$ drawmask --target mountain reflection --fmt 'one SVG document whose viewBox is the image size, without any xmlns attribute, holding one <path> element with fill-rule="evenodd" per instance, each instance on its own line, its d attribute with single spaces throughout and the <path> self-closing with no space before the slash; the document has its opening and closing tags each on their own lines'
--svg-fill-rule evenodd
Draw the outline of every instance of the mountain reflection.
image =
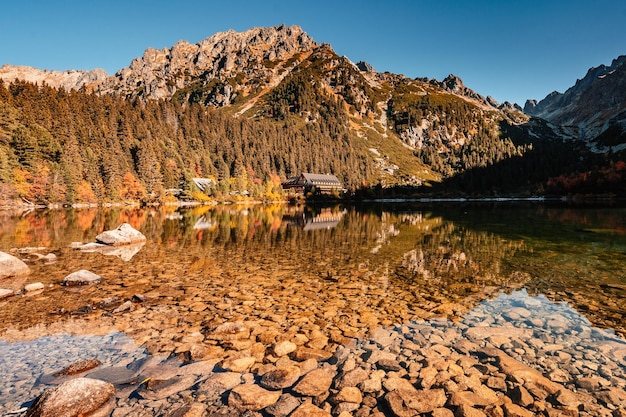
<svg viewBox="0 0 626 417">
<path fill-rule="evenodd" d="M 309 309 L 331 330 L 356 335 L 366 333 L 369 328 L 437 316 L 460 318 L 480 302 L 520 288 L 561 301 L 568 301 L 599 325 L 624 331 L 624 272 L 626 259 L 613 256 L 624 243 L 622 234 L 610 234 L 611 245 L 598 245 L 607 240 L 607 229 L 624 230 L 619 220 L 534 208 L 519 210 L 483 209 L 469 212 L 464 208 L 423 207 L 390 210 L 337 207 L 314 208 L 277 205 L 227 206 L 182 208 L 98 209 L 39 210 L 21 213 L 0 212 L 0 251 L 29 247 L 57 255 L 58 261 L 51 265 L 30 261 L 32 272 L 27 281 L 55 285 L 36 298 L 16 296 L 2 301 L 0 331 L 62 320 L 64 314 L 49 314 L 56 311 L 71 312 L 111 296 L 126 301 L 138 293 L 152 294 L 155 303 L 178 305 L 193 295 L 222 300 L 210 309 L 212 314 L 225 320 L 236 314 L 257 317 L 272 313 L 284 316 L 285 326 Z M 149 238 L 141 250 L 121 259 L 71 249 L 78 242 L 90 242 L 102 231 L 114 228 L 126 221 Z M 106 278 L 96 292 L 91 288 L 69 295 L 57 285 L 64 276 L 79 269 L 88 269 Z M 180 322 L 192 327 L 198 326 L 196 315 L 189 315 Z M 579 233 L 601 239 L 580 245 Z M 581 281 L 573 271 L 579 271 L 584 263 L 587 276 Z M 555 234 L 561 237 L 563 248 L 554 248 Z M 231 299 L 228 310 L 219 307 Z M 250 298 L 243 305 L 237 297 Z M 574 223 L 583 217 L 585 226 Z M 1 281 L 0 288 L 11 288 Z M 576 232 L 584 228 L 595 232 Z"/>
</svg>

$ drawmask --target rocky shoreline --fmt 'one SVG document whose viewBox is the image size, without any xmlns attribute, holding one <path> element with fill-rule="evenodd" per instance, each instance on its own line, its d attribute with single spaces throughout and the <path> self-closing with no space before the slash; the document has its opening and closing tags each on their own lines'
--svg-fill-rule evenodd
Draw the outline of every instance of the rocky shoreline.
<svg viewBox="0 0 626 417">
<path fill-rule="evenodd" d="M 70 377 L 58 369 L 55 375 L 39 376 L 35 389 L 40 391 L 76 378 L 95 379 L 110 383 L 114 388 L 94 415 L 119 416 L 218 416 L 400 416 L 624 416 L 626 407 L 626 342 L 616 334 L 593 328 L 582 316 L 565 306 L 519 291 L 478 306 L 458 322 L 436 319 L 377 329 L 368 338 L 352 340 L 345 346 L 334 344 L 322 332 L 311 332 L 306 325 L 280 332 L 257 320 L 228 321 L 211 330 L 181 335 L 181 343 L 171 355 L 133 356 L 81 372 L 79 361 Z M 7 402 L 0 411 L 16 415 L 54 415 L 42 413 L 28 414 L 19 402 Z"/>
<path fill-rule="evenodd" d="M 491 416 L 623 416 L 626 405 L 626 341 L 616 333 L 595 328 L 588 319 L 564 303 L 555 303 L 542 296 L 531 296 L 523 289 L 530 278 L 520 272 L 504 278 L 484 271 L 474 278 L 482 285 L 461 282 L 443 283 L 444 275 L 403 284 L 418 263 L 403 263 L 394 279 L 386 272 L 353 260 L 337 269 L 328 264 L 324 276 L 297 268 L 287 259 L 259 259 L 247 264 L 250 254 L 235 250 L 221 255 L 214 247 L 213 260 L 190 253 L 176 259 L 176 265 L 185 265 L 185 278 L 165 263 L 147 272 L 143 268 L 125 267 L 114 274 L 94 277 L 77 286 L 73 280 L 44 279 L 37 291 L 20 290 L 2 300 L 5 309 L 0 354 L 0 378 L 8 383 L 0 389 L 0 415 L 31 416 L 222 416 Z M 69 248 L 56 252 L 62 261 L 43 265 L 49 277 L 63 276 L 85 264 L 87 258 L 73 260 Z M 473 268 L 461 254 L 416 258 L 427 271 L 444 259 L 448 268 Z M 26 308 L 33 323 L 17 328 L 6 326 Z M 38 269 L 41 261 L 37 255 L 30 267 Z M 157 258 L 166 249 L 152 247 Z M 323 254 L 311 261 L 323 265 Z"/>
</svg>

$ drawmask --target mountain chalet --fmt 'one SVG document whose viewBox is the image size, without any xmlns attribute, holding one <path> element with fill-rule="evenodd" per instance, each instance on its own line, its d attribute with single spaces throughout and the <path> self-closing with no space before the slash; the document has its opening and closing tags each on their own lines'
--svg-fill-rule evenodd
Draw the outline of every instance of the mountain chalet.
<svg viewBox="0 0 626 417">
<path fill-rule="evenodd" d="M 343 190 L 343 186 L 342 184 L 335 175 L 325 174 L 302 173 L 297 177 L 293 177 L 288 179 L 282 183 L 282 188 L 289 191 L 306 193 L 314 190 L 322 194 L 330 194 L 333 192 L 339 192 Z"/>
</svg>

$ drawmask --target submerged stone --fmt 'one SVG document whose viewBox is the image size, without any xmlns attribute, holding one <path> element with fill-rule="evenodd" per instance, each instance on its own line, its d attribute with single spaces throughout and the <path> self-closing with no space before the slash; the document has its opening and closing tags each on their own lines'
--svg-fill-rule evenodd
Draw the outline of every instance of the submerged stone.
<svg viewBox="0 0 626 417">
<path fill-rule="evenodd" d="M 115 389 L 112 384 L 99 380 L 88 378 L 77 378 L 65 382 L 56 387 L 49 389 L 39 396 L 27 411 L 25 417 L 77 417 L 81 415 L 88 415 L 100 409 L 115 393 Z"/>
</svg>

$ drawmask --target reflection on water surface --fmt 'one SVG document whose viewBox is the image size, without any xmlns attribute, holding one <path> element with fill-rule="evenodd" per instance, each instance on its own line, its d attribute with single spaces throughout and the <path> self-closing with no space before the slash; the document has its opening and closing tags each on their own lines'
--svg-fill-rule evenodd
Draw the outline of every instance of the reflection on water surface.
<svg viewBox="0 0 626 417">
<path fill-rule="evenodd" d="M 24 213 L 1 213 L 0 250 L 21 249 L 13 253 L 31 262 L 32 274 L 21 281 L 0 282 L 0 287 L 18 289 L 25 284 L 38 281 L 51 286 L 40 295 L 2 300 L 0 331 L 58 321 L 87 305 L 93 307 L 97 318 L 108 311 L 96 308 L 105 299 L 116 297 L 121 302 L 137 294 L 148 294 L 153 304 L 187 303 L 196 290 L 196 298 L 220 295 L 232 313 L 215 309 L 214 313 L 226 321 L 229 314 L 267 314 L 268 310 L 277 312 L 306 311 L 310 304 L 322 301 L 348 317 L 342 320 L 359 324 L 347 330 L 348 335 L 361 334 L 373 326 L 436 316 L 460 317 L 482 300 L 523 287 L 533 294 L 543 294 L 556 301 L 566 301 L 598 325 L 624 332 L 626 277 L 626 215 L 623 209 L 590 209 L 486 206 L 412 207 L 356 210 L 339 207 L 308 209 L 283 206 L 201 207 L 190 209 L 131 209 L 47 210 Z M 131 248 L 120 254 L 75 250 L 73 244 L 92 242 L 98 233 L 118 226 L 127 221 L 149 238 L 145 245 Z M 100 286 L 72 292 L 58 286 L 64 276 L 79 269 L 88 269 L 106 278 Z M 45 253 L 55 253 L 57 261 L 51 264 L 36 260 Z M 373 317 L 365 325 L 352 315 L 366 312 Z M 260 301 L 241 308 L 241 297 L 252 297 Z M 327 317 L 329 327 L 341 327 L 337 319 Z M 263 303 L 259 295 L 274 304 Z"/>
<path fill-rule="evenodd" d="M 540 206 L 435 206 L 305 208 L 278 206 L 118 209 L 50 210 L 0 214 L 0 251 L 10 252 L 28 262 L 33 272 L 27 277 L 0 280 L 0 287 L 20 291 L 29 283 L 42 282 L 44 290 L 0 299 L 0 373 L 15 375 L 2 395 L 18 405 L 44 388 L 34 382 L 41 375 L 85 355 L 123 364 L 145 354 L 172 353 L 182 359 L 217 358 L 247 348 L 246 342 L 217 342 L 207 337 L 223 322 L 246 322 L 258 342 L 270 344 L 279 335 L 293 336 L 331 352 L 387 328 L 401 334 L 430 333 L 429 326 L 447 333 L 497 342 L 513 328 L 517 340 L 538 353 L 525 355 L 525 361 L 540 357 L 533 366 L 548 374 L 585 349 L 585 359 L 573 375 L 584 374 L 604 361 L 603 355 L 611 354 L 612 363 L 623 364 L 626 302 L 626 211 L 622 209 L 581 209 Z M 118 249 L 90 247 L 97 234 L 127 222 L 147 236 L 145 244 Z M 89 270 L 105 278 L 100 284 L 68 289 L 59 285 L 65 276 L 80 269 Z M 510 355 L 518 355 L 521 347 L 504 343 L 500 347 Z M 78 354 L 74 346 L 87 340 L 91 347 Z M 32 353 L 30 361 L 22 356 L 25 349 Z M 131 338 L 140 348 L 127 347 Z M 624 373 L 617 367 L 613 375 Z"/>
</svg>

